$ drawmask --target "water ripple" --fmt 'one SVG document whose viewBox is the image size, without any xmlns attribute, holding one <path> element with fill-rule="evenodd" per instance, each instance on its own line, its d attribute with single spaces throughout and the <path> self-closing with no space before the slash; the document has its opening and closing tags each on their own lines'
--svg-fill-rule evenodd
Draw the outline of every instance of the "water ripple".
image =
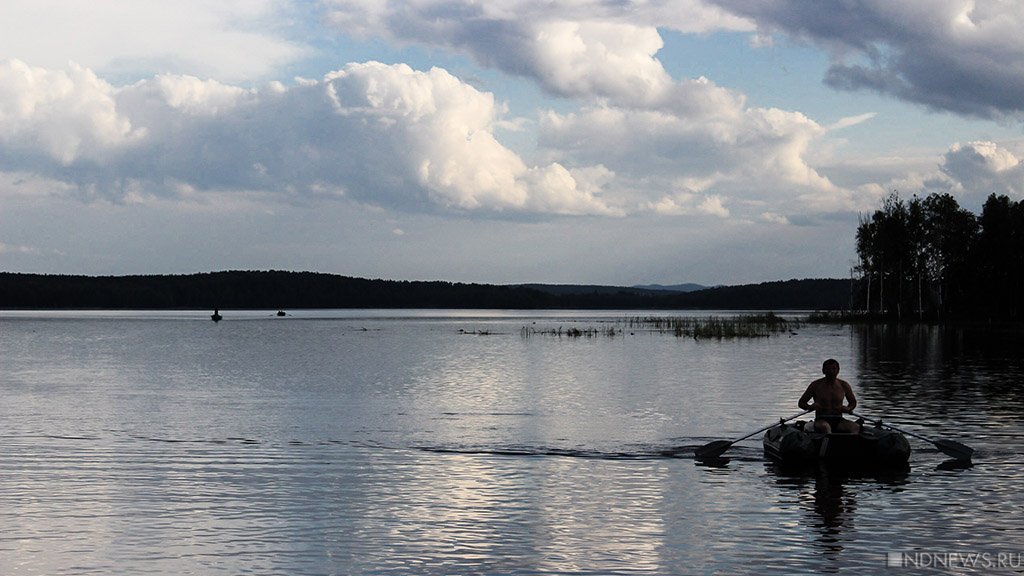
<svg viewBox="0 0 1024 576">
<path fill-rule="evenodd" d="M 1013 383 L 1021 365 L 1012 354 L 990 362 L 920 335 L 904 341 L 889 333 L 807 326 L 797 336 L 753 342 L 696 342 L 651 334 L 578 340 L 520 339 L 512 320 L 471 317 L 448 321 L 440 317 L 286 322 L 254 320 L 210 326 L 184 321 L 91 319 L 0 322 L 0 423 L 0 574 L 647 574 L 879 572 L 889 551 L 1017 552 L 1024 536 L 1020 519 L 1024 421 L 1014 408 L 1024 397 Z M 824 468 L 784 470 L 765 462 L 757 435 L 736 444 L 717 462 L 695 461 L 692 449 L 718 439 L 735 439 L 794 411 L 794 403 L 822 357 L 839 356 L 867 411 L 928 437 L 961 440 L 977 449 L 971 465 L 950 462 L 931 443 L 914 439 L 910 468 L 892 473 L 855 475 Z M 492 332 L 486 339 L 458 335 L 458 330 Z"/>
</svg>

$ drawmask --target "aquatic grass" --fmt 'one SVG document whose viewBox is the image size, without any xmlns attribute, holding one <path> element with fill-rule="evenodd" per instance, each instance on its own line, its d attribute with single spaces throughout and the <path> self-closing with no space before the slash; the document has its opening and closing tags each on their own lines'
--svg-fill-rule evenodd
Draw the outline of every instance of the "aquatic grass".
<svg viewBox="0 0 1024 576">
<path fill-rule="evenodd" d="M 807 323 L 822 324 L 865 324 L 887 320 L 880 314 L 856 310 L 827 310 L 825 311 L 815 311 L 809 314 L 807 318 Z"/>
<path fill-rule="evenodd" d="M 702 317 L 634 317 L 629 320 L 630 329 L 643 329 L 666 333 L 671 333 L 678 337 L 691 337 L 697 339 L 724 339 L 769 337 L 773 334 L 787 332 L 799 328 L 799 321 L 785 319 L 771 312 L 755 314 L 748 314 L 729 317 L 714 316 Z"/>
<path fill-rule="evenodd" d="M 591 327 L 582 329 L 574 327 L 570 328 L 564 328 L 560 326 L 556 328 L 539 329 L 525 326 L 520 329 L 520 335 L 524 338 L 536 335 L 540 335 L 571 338 L 579 338 L 584 337 L 591 338 L 599 336 L 613 337 L 623 334 L 621 330 L 614 327 L 599 328 Z"/>
<path fill-rule="evenodd" d="M 541 329 L 525 326 L 521 329 L 521 336 L 525 338 L 536 335 L 575 338 L 585 337 L 590 338 L 600 336 L 613 337 L 643 331 L 674 335 L 678 337 L 691 337 L 698 340 L 705 339 L 769 338 L 772 334 L 790 332 L 800 327 L 800 322 L 796 320 L 786 320 L 773 312 L 726 317 L 716 316 L 699 317 L 687 316 L 660 316 L 632 317 L 617 321 L 611 327 L 567 328 L 562 327 Z"/>
</svg>

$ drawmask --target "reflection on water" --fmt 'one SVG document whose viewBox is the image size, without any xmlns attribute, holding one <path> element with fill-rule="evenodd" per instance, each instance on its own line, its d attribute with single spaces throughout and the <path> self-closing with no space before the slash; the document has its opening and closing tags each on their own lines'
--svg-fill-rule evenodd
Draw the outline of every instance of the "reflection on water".
<svg viewBox="0 0 1024 576">
<path fill-rule="evenodd" d="M 202 314 L 0 314 L 0 574 L 192 573 L 196 574 L 503 573 L 539 574 L 876 573 L 890 551 L 1018 552 L 1024 529 L 1019 519 L 1022 439 L 1019 339 L 938 328 L 803 326 L 798 333 L 758 340 L 704 341 L 641 333 L 584 339 L 518 336 L 522 324 L 587 325 L 616 318 L 611 312 L 580 320 L 564 314 L 388 314 L 324 315 L 306 312 L 279 319 L 259 312 L 213 324 Z M 828 469 L 784 470 L 763 461 L 758 436 L 736 444 L 717 462 L 694 462 L 691 450 L 713 439 L 735 439 L 794 411 L 796 400 L 826 357 L 838 357 L 866 412 L 934 438 L 949 437 L 978 449 L 973 465 L 952 464 L 929 443 L 916 440 L 910 469 L 887 475 L 860 475 Z"/>
<path fill-rule="evenodd" d="M 865 514 L 868 525 L 858 521 L 858 498 L 867 498 L 877 491 L 890 494 L 909 486 L 910 468 L 895 470 L 858 471 L 837 468 L 833 465 L 813 464 L 796 468 L 782 466 L 772 463 L 765 466 L 766 471 L 775 481 L 781 492 L 780 500 L 785 501 L 794 498 L 802 514 L 798 524 L 809 529 L 811 538 L 806 544 L 817 553 L 809 559 L 819 573 L 837 573 L 849 559 L 847 551 L 864 544 L 864 529 L 870 528 L 875 538 L 881 538 L 883 543 L 895 527 L 870 526 L 871 513 Z"/>
<path fill-rule="evenodd" d="M 836 559 L 843 550 L 841 534 L 853 527 L 856 507 L 856 497 L 854 491 L 845 491 L 843 478 L 831 478 L 827 468 L 820 471 L 815 479 L 813 497 L 813 511 L 821 520 L 814 523 L 814 527 L 820 530 L 821 534 L 817 541 L 830 560 Z"/>
<path fill-rule="evenodd" d="M 985 428 L 998 424 L 991 416 L 1015 416 L 1024 402 L 1024 387 L 1020 386 L 1017 376 L 1024 367 L 1024 335 L 1016 332 L 995 332 L 983 329 L 953 328 L 937 326 L 876 326 L 854 327 L 860 365 L 859 383 L 865 394 L 875 397 L 883 394 L 900 413 L 900 417 L 929 427 L 940 427 L 952 420 L 970 426 L 966 433 L 984 433 Z"/>
</svg>

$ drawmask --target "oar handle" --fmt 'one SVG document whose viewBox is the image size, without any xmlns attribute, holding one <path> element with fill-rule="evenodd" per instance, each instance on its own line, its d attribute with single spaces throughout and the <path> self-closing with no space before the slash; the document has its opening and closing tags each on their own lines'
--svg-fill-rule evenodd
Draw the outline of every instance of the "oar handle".
<svg viewBox="0 0 1024 576">
<path fill-rule="evenodd" d="M 855 412 L 850 412 L 850 414 L 858 418 L 862 418 L 867 421 L 876 424 L 882 425 L 901 433 L 923 440 L 930 442 L 934 442 L 933 440 L 916 433 L 902 429 L 879 420 L 872 419 Z"/>
<path fill-rule="evenodd" d="M 766 426 L 747 435 L 732 441 L 734 443 L 738 442 L 751 437 L 759 433 L 767 430 L 779 424 L 780 423 L 789 421 L 799 417 L 813 411 L 814 410 L 805 410 L 789 417 L 772 423 Z"/>
<path fill-rule="evenodd" d="M 881 419 L 877 420 L 854 412 L 850 412 L 850 415 L 862 418 L 873 424 L 878 424 L 898 431 L 898 433 L 907 435 L 917 439 L 931 441 L 931 440 L 917 434 L 913 434 L 912 431 L 901 429 L 887 422 L 883 422 Z"/>
</svg>

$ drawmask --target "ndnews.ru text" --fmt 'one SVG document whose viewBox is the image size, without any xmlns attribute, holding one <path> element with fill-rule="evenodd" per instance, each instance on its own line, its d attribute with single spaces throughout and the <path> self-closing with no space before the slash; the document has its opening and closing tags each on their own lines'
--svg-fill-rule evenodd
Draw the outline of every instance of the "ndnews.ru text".
<svg viewBox="0 0 1024 576">
<path fill-rule="evenodd" d="M 887 567 L 913 568 L 948 569 L 974 568 L 985 569 L 1019 569 L 1024 567 L 1024 553 L 1020 552 L 946 552 L 913 551 L 909 552 L 888 552 L 887 557 Z"/>
</svg>

